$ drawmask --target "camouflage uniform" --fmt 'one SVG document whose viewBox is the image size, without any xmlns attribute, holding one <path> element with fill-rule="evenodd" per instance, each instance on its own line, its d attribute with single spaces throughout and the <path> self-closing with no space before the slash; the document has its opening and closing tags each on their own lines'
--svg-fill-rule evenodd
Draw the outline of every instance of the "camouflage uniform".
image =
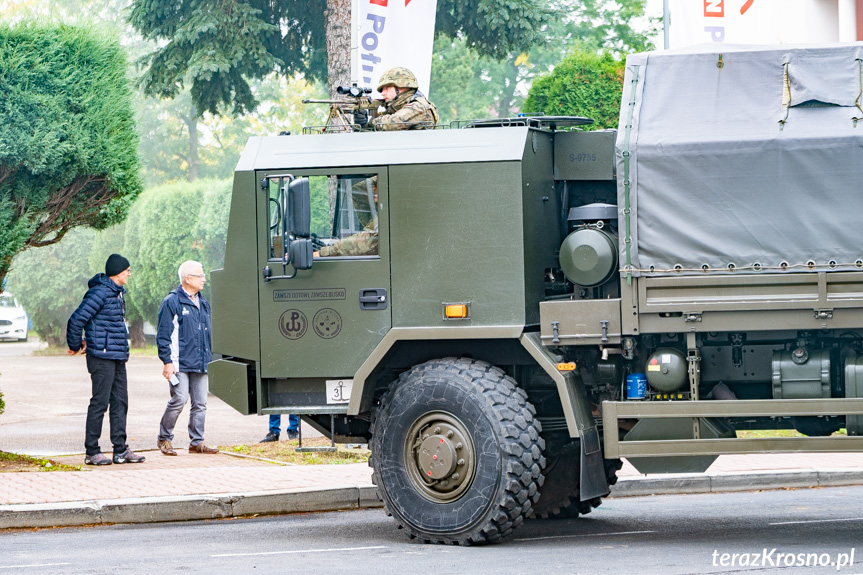
<svg viewBox="0 0 863 575">
<path fill-rule="evenodd" d="M 319 251 L 320 257 L 345 256 L 378 255 L 378 250 L 379 236 L 377 226 L 377 219 L 375 219 L 362 231 L 341 239 L 328 246 L 322 247 Z"/>
<path fill-rule="evenodd" d="M 319 251 L 320 257 L 349 256 L 377 255 L 379 242 L 378 227 L 378 222 L 375 210 L 370 210 L 369 202 L 373 200 L 368 196 L 370 183 L 369 179 L 363 179 L 354 184 L 351 189 L 351 200 L 357 213 L 358 221 L 363 227 L 362 231 L 343 238 L 338 239 L 330 245 L 322 247 Z M 372 176 L 371 181 L 375 187 L 374 200 L 377 203 L 377 176 Z"/>
<path fill-rule="evenodd" d="M 385 72 L 380 78 L 377 89 L 380 93 L 385 86 L 395 86 L 398 90 L 398 96 L 393 100 L 385 104 L 386 108 L 386 114 L 374 118 L 367 124 L 366 129 L 371 130 L 393 130 L 430 129 L 440 121 L 436 108 L 418 89 L 417 79 L 411 71 L 402 67 L 396 67 Z"/>
<path fill-rule="evenodd" d="M 394 100 L 386 104 L 386 114 L 373 118 L 368 125 L 369 129 L 376 130 L 392 130 L 429 129 L 439 122 L 439 117 L 435 106 L 417 90 L 405 90 Z"/>
</svg>

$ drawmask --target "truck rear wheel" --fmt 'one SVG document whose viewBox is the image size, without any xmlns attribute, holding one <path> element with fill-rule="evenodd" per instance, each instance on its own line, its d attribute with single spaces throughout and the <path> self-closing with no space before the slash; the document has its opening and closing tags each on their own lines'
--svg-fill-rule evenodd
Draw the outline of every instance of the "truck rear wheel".
<svg viewBox="0 0 863 575">
<path fill-rule="evenodd" d="M 410 537 L 432 542 L 470 545 L 497 541 L 508 534 L 529 515 L 543 480 L 542 470 L 545 465 L 540 423 L 535 419 L 535 409 L 527 400 L 526 393 L 499 369 L 481 361 L 447 358 L 418 365 L 401 375 L 383 396 L 373 421 L 370 464 L 373 468 L 373 481 L 387 510 Z"/>
</svg>

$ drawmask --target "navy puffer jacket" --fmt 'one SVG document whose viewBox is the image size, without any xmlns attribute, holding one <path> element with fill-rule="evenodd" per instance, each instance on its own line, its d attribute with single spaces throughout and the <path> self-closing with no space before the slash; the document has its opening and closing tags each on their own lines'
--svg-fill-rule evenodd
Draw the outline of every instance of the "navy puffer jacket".
<svg viewBox="0 0 863 575">
<path fill-rule="evenodd" d="M 124 290 L 103 273 L 99 273 L 88 281 L 88 289 L 81 303 L 69 319 L 67 325 L 67 345 L 73 352 L 82 348 L 82 330 L 87 344 L 86 353 L 97 358 L 128 361 L 129 353 L 128 333 L 125 323 L 125 307 L 123 298 Z"/>
</svg>

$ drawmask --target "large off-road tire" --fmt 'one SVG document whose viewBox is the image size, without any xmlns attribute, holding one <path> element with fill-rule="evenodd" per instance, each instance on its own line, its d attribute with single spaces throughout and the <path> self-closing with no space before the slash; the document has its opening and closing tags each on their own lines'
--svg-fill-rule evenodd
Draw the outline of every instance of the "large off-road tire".
<svg viewBox="0 0 863 575">
<path fill-rule="evenodd" d="M 598 497 L 584 501 L 580 500 L 580 443 L 578 439 L 549 438 L 547 442 L 548 447 L 546 451 L 548 462 L 545 472 L 545 481 L 540 491 L 540 499 L 534 506 L 533 517 L 547 519 L 573 518 L 581 515 L 585 515 L 601 505 L 602 499 Z M 621 459 L 605 459 L 604 463 L 607 481 L 611 486 L 617 482 L 616 472 L 622 467 Z"/>
<path fill-rule="evenodd" d="M 508 534 L 529 515 L 543 481 L 542 470 L 545 465 L 540 423 L 535 419 L 535 409 L 527 400 L 526 393 L 499 369 L 481 361 L 447 358 L 418 365 L 401 375 L 382 397 L 373 419 L 370 464 L 373 468 L 373 480 L 386 509 L 410 537 L 432 542 L 470 545 L 497 541 Z"/>
</svg>

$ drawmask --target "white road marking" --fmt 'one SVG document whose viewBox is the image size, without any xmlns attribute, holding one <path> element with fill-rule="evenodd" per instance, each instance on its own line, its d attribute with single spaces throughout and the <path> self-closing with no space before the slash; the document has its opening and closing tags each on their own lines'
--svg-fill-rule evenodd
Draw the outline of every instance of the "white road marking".
<svg viewBox="0 0 863 575">
<path fill-rule="evenodd" d="M 306 550 L 293 550 L 255 553 L 241 553 L 219 554 L 210 555 L 212 557 L 238 557 L 257 556 L 274 555 L 291 554 L 310 553 L 329 552 L 354 551 L 380 549 L 385 549 L 385 546 L 371 546 L 367 547 L 341 548 L 308 549 Z"/>
<path fill-rule="evenodd" d="M 18 565 L 12 565 L 4 566 L 0 565 L 0 569 L 13 569 L 30 568 L 34 568 L 54 566 L 60 566 L 71 565 L 71 563 L 49 563 L 45 564 L 40 564 Z"/>
<path fill-rule="evenodd" d="M 846 518 L 842 519 L 836 519 L 814 520 L 803 521 L 781 522 L 768 523 L 768 525 L 774 526 L 777 525 L 793 525 L 802 524 L 817 523 L 838 522 L 859 521 L 863 521 L 863 518 Z"/>
<path fill-rule="evenodd" d="M 567 535 L 548 536 L 531 538 L 520 538 L 514 540 L 516 541 L 531 541 L 551 539 L 568 538 L 594 537 L 601 536 L 629 535 L 636 534 L 654 533 L 657 531 L 649 530 L 643 531 L 632 531 L 626 532 L 604 533 L 579 534 Z"/>
</svg>

